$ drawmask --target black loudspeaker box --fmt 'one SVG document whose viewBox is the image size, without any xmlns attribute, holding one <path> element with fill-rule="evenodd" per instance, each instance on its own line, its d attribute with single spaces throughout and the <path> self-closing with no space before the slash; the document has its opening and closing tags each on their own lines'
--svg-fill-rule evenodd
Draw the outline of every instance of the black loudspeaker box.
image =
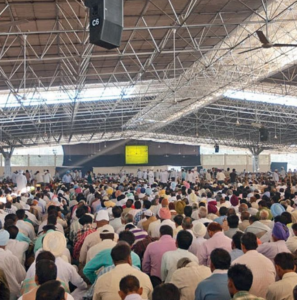
<svg viewBox="0 0 297 300">
<path fill-rule="evenodd" d="M 123 28 L 124 27 L 123 22 L 123 0 L 86 0 L 85 4 L 90 10 L 90 43 L 100 46 L 107 49 L 112 49 L 116 48 L 120 46 Z"/>
<path fill-rule="evenodd" d="M 214 147 L 215 149 L 215 153 L 219 153 L 219 145 L 215 145 Z"/>
<path fill-rule="evenodd" d="M 260 141 L 263 142 L 268 141 L 269 133 L 267 129 L 265 128 L 261 128 L 259 129 L 260 137 Z"/>
</svg>

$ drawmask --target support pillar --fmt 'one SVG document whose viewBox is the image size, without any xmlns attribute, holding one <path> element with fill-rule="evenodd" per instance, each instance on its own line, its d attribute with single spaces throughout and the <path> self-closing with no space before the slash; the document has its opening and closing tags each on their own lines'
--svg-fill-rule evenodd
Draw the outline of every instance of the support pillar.
<svg viewBox="0 0 297 300">
<path fill-rule="evenodd" d="M 5 178 L 7 178 L 7 177 L 11 178 L 11 157 L 14 151 L 14 148 L 12 147 L 9 149 L 5 150 L 2 148 L 0 148 L 0 152 L 2 153 L 4 160 L 5 174 Z"/>
<path fill-rule="evenodd" d="M 262 147 L 256 146 L 252 146 L 254 147 L 250 147 L 249 150 L 250 150 L 252 154 L 253 166 L 253 171 L 254 173 L 259 172 L 260 172 L 260 167 L 259 156 L 261 152 L 263 152 L 264 149 Z"/>
</svg>

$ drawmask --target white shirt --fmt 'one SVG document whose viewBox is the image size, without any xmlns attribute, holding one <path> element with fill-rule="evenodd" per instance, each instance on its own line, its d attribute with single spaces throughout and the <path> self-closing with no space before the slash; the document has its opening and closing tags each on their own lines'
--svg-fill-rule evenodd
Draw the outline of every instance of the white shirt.
<svg viewBox="0 0 297 300">
<path fill-rule="evenodd" d="M 87 285 L 78 273 L 76 269 L 69 263 L 65 261 L 60 257 L 56 257 L 55 263 L 57 267 L 57 278 L 58 278 L 65 283 L 71 282 L 74 285 L 78 287 L 76 288 L 82 289 L 86 289 Z M 35 268 L 36 270 L 35 264 L 35 260 L 31 265 L 27 272 L 26 279 L 35 277 Z"/>
<path fill-rule="evenodd" d="M 152 237 L 154 238 L 158 238 L 160 236 L 160 232 L 159 234 L 158 230 L 161 223 L 161 220 L 156 220 L 158 221 L 155 221 L 149 224 L 148 230 L 148 234 Z"/>
<path fill-rule="evenodd" d="M 255 250 L 250 250 L 243 255 L 233 261 L 231 265 L 238 264 L 244 264 L 252 271 L 253 277 L 253 283 L 251 288 L 249 292 L 256 296 L 265 298 L 269 285 L 275 282 L 276 271 L 274 266 L 270 259 L 267 258 L 263 255 L 259 253 Z"/>
<path fill-rule="evenodd" d="M 29 245 L 27 242 L 15 240 L 13 239 L 9 239 L 8 243 L 6 246 L 6 250 L 10 250 L 13 255 L 17 257 L 20 263 L 24 266 L 25 258 L 25 253 L 28 249 Z"/>
<path fill-rule="evenodd" d="M 103 239 L 100 243 L 93 246 L 89 249 L 87 253 L 87 257 L 86 262 L 88 262 L 93 259 L 96 255 L 102 251 L 102 250 L 109 249 L 113 248 L 116 244 L 116 242 L 112 240 L 108 239 L 104 240 Z"/>
<path fill-rule="evenodd" d="M 94 289 L 93 300 L 121 300 L 121 299 L 118 293 L 119 289 L 119 283 L 123 277 L 128 275 L 132 275 L 136 277 L 139 281 L 142 288 L 143 288 L 142 299 L 151 299 L 152 295 L 153 288 L 150 279 L 148 275 L 135 268 L 126 263 L 117 265 L 114 269 L 103 275 L 98 278 Z"/>
<path fill-rule="evenodd" d="M 185 257 L 190 259 L 190 260 L 195 262 L 198 263 L 198 260 L 196 256 L 191 253 L 187 250 L 185 250 L 178 248 L 178 249 L 173 251 L 169 251 L 163 254 L 161 266 L 161 279 L 167 283 L 169 283 L 171 280 L 173 274 L 177 268 L 177 263 L 180 259 Z"/>
<path fill-rule="evenodd" d="M 109 224 L 110 225 L 113 227 L 115 232 L 121 227 L 123 226 L 122 222 L 120 217 L 118 218 L 116 218 L 110 221 Z"/>
<path fill-rule="evenodd" d="M 20 293 L 21 282 L 25 279 L 26 275 L 25 269 L 24 268 L 19 261 L 16 256 L 13 255 L 9 250 L 5 250 L 1 248 L 0 249 L 0 267 L 4 272 L 6 276 L 9 285 L 11 296 L 17 297 Z"/>
</svg>

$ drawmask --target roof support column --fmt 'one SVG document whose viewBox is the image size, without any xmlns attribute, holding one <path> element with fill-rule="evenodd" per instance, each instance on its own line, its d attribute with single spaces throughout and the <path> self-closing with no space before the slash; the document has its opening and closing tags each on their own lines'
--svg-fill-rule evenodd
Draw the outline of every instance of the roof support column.
<svg viewBox="0 0 297 300">
<path fill-rule="evenodd" d="M 11 148 L 5 151 L 3 148 L 0 148 L 0 152 L 1 152 L 4 158 L 5 174 L 5 178 L 9 177 L 10 179 L 11 177 L 11 157 L 14 151 L 14 149 L 12 146 Z"/>
<path fill-rule="evenodd" d="M 250 147 L 249 149 L 252 154 L 253 164 L 253 172 L 255 172 L 255 173 L 260 171 L 260 167 L 259 156 L 261 152 L 263 152 L 264 149 L 262 147 L 258 146 L 252 146 L 254 147 Z"/>
</svg>

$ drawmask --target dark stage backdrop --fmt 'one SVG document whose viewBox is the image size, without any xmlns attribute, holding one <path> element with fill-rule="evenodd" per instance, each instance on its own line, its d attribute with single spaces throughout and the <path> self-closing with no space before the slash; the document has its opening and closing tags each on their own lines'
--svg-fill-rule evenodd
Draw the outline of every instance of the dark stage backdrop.
<svg viewBox="0 0 297 300">
<path fill-rule="evenodd" d="M 105 167 L 126 166 L 125 161 L 125 145 L 147 145 L 149 150 L 149 160 L 148 164 L 138 166 L 158 166 L 163 165 L 186 166 L 198 166 L 201 164 L 200 157 L 200 147 L 198 146 L 179 145 L 167 143 L 161 143 L 146 141 L 123 140 L 121 141 L 115 141 L 97 144 L 89 144 L 67 145 L 63 145 L 64 155 L 64 159 L 63 166 L 80 166 L 86 169 L 94 167 Z"/>
</svg>

